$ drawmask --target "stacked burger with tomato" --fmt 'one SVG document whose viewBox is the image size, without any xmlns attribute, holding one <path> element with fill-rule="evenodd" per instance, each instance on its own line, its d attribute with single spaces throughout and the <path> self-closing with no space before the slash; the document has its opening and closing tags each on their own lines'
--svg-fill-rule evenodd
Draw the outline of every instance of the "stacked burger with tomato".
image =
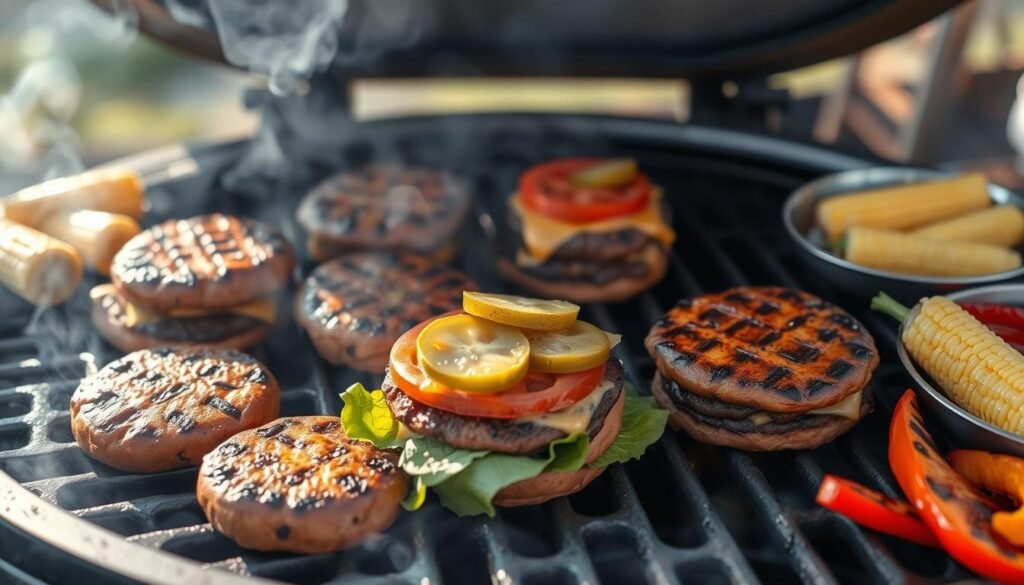
<svg viewBox="0 0 1024 585">
<path fill-rule="evenodd" d="M 637 458 L 662 434 L 667 416 L 650 398 L 636 396 L 626 389 L 622 365 L 610 354 L 619 337 L 578 319 L 579 307 L 571 303 L 483 293 L 465 292 L 463 309 L 425 321 L 407 332 L 394 344 L 382 389 L 369 392 L 357 383 L 343 393 L 342 422 L 349 437 L 401 451 L 400 467 L 414 479 L 404 506 L 415 510 L 423 503 L 427 488 L 433 488 L 444 505 L 459 515 L 494 514 L 494 507 L 536 504 L 581 490 L 611 464 Z"/>
<path fill-rule="evenodd" d="M 532 167 L 521 176 L 518 189 L 509 199 L 508 234 L 503 238 L 499 269 L 506 278 L 528 289 L 548 297 L 569 299 L 580 302 L 616 301 L 628 298 L 658 282 L 665 273 L 668 248 L 675 239 L 662 190 L 637 168 L 635 161 L 627 159 L 572 158 L 548 162 Z"/>
</svg>

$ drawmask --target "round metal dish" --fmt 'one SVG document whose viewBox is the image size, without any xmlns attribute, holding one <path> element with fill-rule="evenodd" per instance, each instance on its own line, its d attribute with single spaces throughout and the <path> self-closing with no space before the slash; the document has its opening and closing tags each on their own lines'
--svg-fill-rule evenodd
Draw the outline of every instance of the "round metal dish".
<svg viewBox="0 0 1024 585">
<path fill-rule="evenodd" d="M 801 258 L 808 266 L 838 288 L 866 298 L 883 291 L 903 302 L 914 303 L 922 297 L 934 294 L 943 294 L 968 287 L 1011 280 L 1024 276 L 1024 267 L 1009 272 L 969 277 L 942 277 L 900 274 L 878 270 L 858 265 L 832 254 L 827 249 L 825 239 L 815 221 L 815 209 L 820 200 L 846 193 L 907 183 L 920 182 L 953 176 L 953 173 L 932 170 L 896 167 L 876 167 L 848 171 L 826 176 L 806 184 L 791 194 L 783 207 L 783 223 L 791 238 L 796 242 Z M 1012 204 L 1024 209 L 1024 198 L 1002 187 L 989 183 L 988 188 L 989 195 L 995 204 Z"/>
<path fill-rule="evenodd" d="M 898 334 L 897 351 L 900 361 L 915 382 L 915 390 L 929 414 L 938 421 L 957 448 L 969 448 L 1024 457 L 1024 436 L 1001 429 L 984 421 L 956 405 L 916 364 L 908 353 L 902 341 L 903 325 L 901 325 Z M 1024 285 L 1008 284 L 969 289 L 948 295 L 949 299 L 959 302 L 1010 304 L 1024 305 Z"/>
</svg>

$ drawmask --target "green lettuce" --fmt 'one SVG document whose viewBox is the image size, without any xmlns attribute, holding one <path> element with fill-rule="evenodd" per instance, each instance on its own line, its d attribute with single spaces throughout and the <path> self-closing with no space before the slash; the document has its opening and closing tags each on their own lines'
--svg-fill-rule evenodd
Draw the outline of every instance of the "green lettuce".
<svg viewBox="0 0 1024 585">
<path fill-rule="evenodd" d="M 412 479 L 412 486 L 403 504 L 406 509 L 416 510 L 424 503 L 427 488 L 433 489 L 438 495 L 442 504 L 460 516 L 483 514 L 494 516 L 493 499 L 496 493 L 510 484 L 551 471 L 575 471 L 583 468 L 590 438 L 584 433 L 578 433 L 550 442 L 546 456 L 536 457 L 459 449 L 429 437 L 419 436 L 398 439 L 400 424 L 392 415 L 380 390 L 368 391 L 360 384 L 354 384 L 341 395 L 345 403 L 341 413 L 342 425 L 350 438 L 368 441 L 381 448 L 401 449 L 399 465 Z M 626 392 L 620 435 L 602 456 L 591 463 L 589 467 L 602 467 L 640 457 L 649 445 L 656 441 L 663 432 L 668 413 L 658 408 L 653 399 Z"/>
</svg>

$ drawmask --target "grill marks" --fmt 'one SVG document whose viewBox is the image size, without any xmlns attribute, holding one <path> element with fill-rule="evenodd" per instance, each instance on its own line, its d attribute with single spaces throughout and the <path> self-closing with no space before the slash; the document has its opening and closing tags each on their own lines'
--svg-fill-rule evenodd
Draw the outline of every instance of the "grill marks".
<svg viewBox="0 0 1024 585">
<path fill-rule="evenodd" d="M 801 291 L 771 287 L 744 287 L 679 302 L 654 324 L 646 341 L 647 347 L 657 359 L 659 370 L 689 388 L 708 388 L 707 393 L 744 404 L 758 403 L 778 407 L 778 402 L 826 406 L 862 386 L 878 358 L 873 341 L 854 319 L 835 306 Z M 771 393 L 759 395 L 765 389 Z"/>
</svg>

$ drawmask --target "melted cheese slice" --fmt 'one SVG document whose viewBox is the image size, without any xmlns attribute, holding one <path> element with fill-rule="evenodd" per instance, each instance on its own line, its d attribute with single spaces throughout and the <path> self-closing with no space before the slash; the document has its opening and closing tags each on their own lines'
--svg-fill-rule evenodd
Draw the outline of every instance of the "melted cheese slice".
<svg viewBox="0 0 1024 585">
<path fill-rule="evenodd" d="M 862 400 L 862 392 L 859 391 L 848 396 L 835 404 L 818 409 L 808 411 L 802 414 L 821 415 L 831 415 L 843 417 L 849 419 L 854 420 L 859 419 Z M 758 412 L 749 416 L 748 419 L 755 424 L 765 424 L 772 421 L 771 416 L 765 412 Z"/>
<path fill-rule="evenodd" d="M 606 391 L 613 389 L 613 382 L 604 379 L 588 397 L 565 409 L 536 416 L 518 419 L 523 422 L 530 422 L 540 426 L 556 429 L 569 434 L 586 432 L 594 412 L 599 404 Z"/>
<path fill-rule="evenodd" d="M 219 314 L 229 314 L 247 316 L 269 323 L 274 323 L 276 319 L 277 307 L 276 299 L 272 297 L 264 297 L 244 304 L 235 306 L 228 309 L 208 310 L 192 308 L 178 308 L 162 313 L 153 311 L 134 304 L 122 298 L 122 302 L 125 310 L 126 326 L 131 327 L 169 317 L 190 317 Z M 94 299 L 109 294 L 117 294 L 112 284 L 94 286 L 89 295 Z"/>
<path fill-rule="evenodd" d="M 577 224 L 560 221 L 526 209 L 521 203 L 518 192 L 512 194 L 509 201 L 510 208 L 521 217 L 523 242 L 530 255 L 518 254 L 517 261 L 522 264 L 545 262 L 564 243 L 581 232 L 598 233 L 616 232 L 631 228 L 636 229 L 667 247 L 675 240 L 676 234 L 664 221 L 661 204 L 663 193 L 660 188 L 654 187 L 645 208 L 632 215 L 611 218 L 584 224 Z"/>
</svg>

